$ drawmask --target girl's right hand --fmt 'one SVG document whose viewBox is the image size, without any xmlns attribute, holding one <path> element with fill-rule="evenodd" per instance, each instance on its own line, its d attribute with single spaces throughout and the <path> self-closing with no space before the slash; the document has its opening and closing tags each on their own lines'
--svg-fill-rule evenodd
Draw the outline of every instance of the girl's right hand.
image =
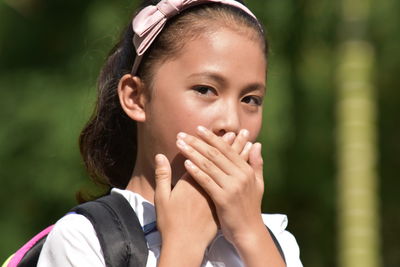
<svg viewBox="0 0 400 267">
<path fill-rule="evenodd" d="M 157 218 L 157 226 L 162 238 L 162 248 L 158 266 L 200 266 L 206 249 L 208 245 L 216 235 L 217 231 L 217 223 L 214 205 L 200 186 L 186 173 L 176 184 L 172 190 L 171 184 L 171 168 L 168 159 L 162 154 L 158 154 L 155 158 L 156 167 L 155 172 L 156 179 L 155 198 L 155 203 Z"/>
<path fill-rule="evenodd" d="M 209 197 L 201 187 L 186 173 L 177 183 L 173 189 L 171 186 L 171 168 L 168 160 L 163 154 L 157 154 L 155 160 L 156 165 L 155 176 L 156 180 L 155 199 L 155 204 L 157 216 L 157 226 L 162 238 L 162 248 L 159 260 L 159 266 L 198 266 L 201 264 L 204 254 L 206 248 L 216 235 L 218 222 L 214 205 Z M 243 159 L 247 161 L 252 144 L 240 135 L 238 136 L 231 132 L 224 135 L 222 139 L 230 145 Z"/>
</svg>

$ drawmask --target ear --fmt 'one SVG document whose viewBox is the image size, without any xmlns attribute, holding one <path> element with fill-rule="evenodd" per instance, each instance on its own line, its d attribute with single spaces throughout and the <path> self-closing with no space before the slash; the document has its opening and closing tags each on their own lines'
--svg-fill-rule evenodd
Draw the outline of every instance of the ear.
<svg viewBox="0 0 400 267">
<path fill-rule="evenodd" d="M 144 122 L 146 118 L 145 109 L 144 109 L 146 102 L 146 98 L 144 90 L 145 90 L 144 85 L 142 81 L 139 77 L 129 74 L 125 74 L 120 80 L 118 86 L 118 92 L 120 103 L 122 108 L 129 117 L 134 120 L 138 122 Z"/>
</svg>

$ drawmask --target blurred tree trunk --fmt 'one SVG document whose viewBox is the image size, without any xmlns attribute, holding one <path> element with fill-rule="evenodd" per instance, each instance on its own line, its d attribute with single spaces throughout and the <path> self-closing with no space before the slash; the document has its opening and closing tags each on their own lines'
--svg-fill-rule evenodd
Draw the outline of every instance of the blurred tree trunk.
<svg viewBox="0 0 400 267">
<path fill-rule="evenodd" d="M 376 143 L 376 99 L 371 77 L 373 72 L 374 60 L 374 53 L 373 48 L 366 38 L 366 30 L 369 13 L 369 1 L 361 0 L 342 0 L 340 33 L 341 40 L 338 53 L 338 93 L 337 110 L 338 188 L 338 201 L 339 265 L 343 267 L 380 267 L 380 256 L 379 223 L 377 185 L 376 157 L 378 153 Z"/>
</svg>

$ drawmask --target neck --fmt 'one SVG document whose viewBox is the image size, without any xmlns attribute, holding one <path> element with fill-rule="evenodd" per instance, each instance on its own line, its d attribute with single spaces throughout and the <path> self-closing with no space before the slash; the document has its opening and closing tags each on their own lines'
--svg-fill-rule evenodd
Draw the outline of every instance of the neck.
<svg viewBox="0 0 400 267">
<path fill-rule="evenodd" d="M 143 160 L 143 157 L 138 157 L 135 166 L 133 173 L 129 182 L 126 189 L 139 194 L 149 202 L 154 203 L 155 183 L 155 171 L 152 162 L 149 162 L 149 160 Z M 183 166 L 184 159 L 181 155 L 174 158 L 171 163 L 172 173 L 172 187 L 176 184 L 179 179 L 186 171 Z"/>
<path fill-rule="evenodd" d="M 143 158 L 139 157 L 136 162 L 134 170 L 130 180 L 126 188 L 126 189 L 139 194 L 149 202 L 154 203 L 154 191 L 155 187 L 154 170 L 149 162 L 145 163 L 143 162 Z"/>
<path fill-rule="evenodd" d="M 139 194 L 149 202 L 154 203 L 155 185 L 155 178 L 154 159 L 155 151 L 160 150 L 150 146 L 143 146 L 139 144 L 152 144 L 157 143 L 153 140 L 149 140 L 143 137 L 147 135 L 145 135 L 139 129 L 138 134 L 138 148 L 135 165 L 131 178 L 126 188 L 126 189 Z M 170 156 L 170 160 L 172 175 L 172 186 L 174 186 L 179 179 L 186 171 L 183 164 L 185 159 L 180 153 Z"/>
</svg>

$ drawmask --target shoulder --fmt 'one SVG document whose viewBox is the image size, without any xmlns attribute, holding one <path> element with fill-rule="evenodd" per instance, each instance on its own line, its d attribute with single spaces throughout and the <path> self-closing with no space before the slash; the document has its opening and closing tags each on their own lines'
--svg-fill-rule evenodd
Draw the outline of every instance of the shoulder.
<svg viewBox="0 0 400 267">
<path fill-rule="evenodd" d="M 264 223 L 272 232 L 275 236 L 279 243 L 282 248 L 288 267 L 301 267 L 302 265 L 300 258 L 300 252 L 299 247 L 295 238 L 290 232 L 286 230 L 288 223 L 288 219 L 286 215 L 280 214 L 262 214 L 262 216 Z"/>
<path fill-rule="evenodd" d="M 38 266 L 104 266 L 104 260 L 99 242 L 95 231 L 90 221 L 82 215 L 78 214 L 68 214 L 57 222 L 47 238 L 40 255 Z"/>
</svg>

